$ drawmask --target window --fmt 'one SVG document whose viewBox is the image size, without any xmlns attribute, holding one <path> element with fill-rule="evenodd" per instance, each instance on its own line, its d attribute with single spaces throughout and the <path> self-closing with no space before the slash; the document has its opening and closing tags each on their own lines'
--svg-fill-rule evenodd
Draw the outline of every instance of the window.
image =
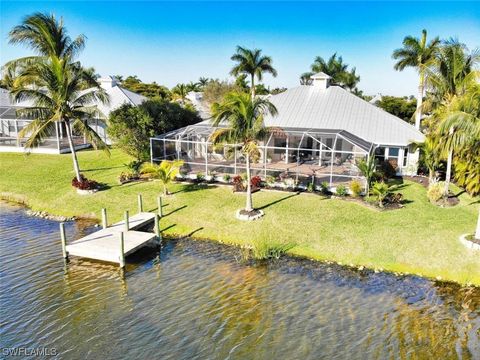
<svg viewBox="0 0 480 360">
<path fill-rule="evenodd" d="M 390 147 L 388 153 L 388 158 L 391 159 L 398 159 L 400 149 L 396 147 Z"/>
<path fill-rule="evenodd" d="M 381 162 L 385 161 L 385 148 L 383 147 L 377 147 L 375 150 L 375 158 L 377 158 L 379 162 Z"/>
<path fill-rule="evenodd" d="M 408 154 L 408 148 L 404 148 L 403 164 L 403 167 L 406 167 L 407 166 Z"/>
</svg>

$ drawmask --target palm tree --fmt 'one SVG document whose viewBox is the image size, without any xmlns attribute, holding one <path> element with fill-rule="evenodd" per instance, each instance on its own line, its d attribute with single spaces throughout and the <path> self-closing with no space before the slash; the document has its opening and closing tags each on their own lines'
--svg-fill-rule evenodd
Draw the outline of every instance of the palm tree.
<svg viewBox="0 0 480 360">
<path fill-rule="evenodd" d="M 201 86 L 200 83 L 191 82 L 186 85 L 188 92 L 192 91 L 193 92 L 197 92 L 201 90 Z"/>
<path fill-rule="evenodd" d="M 435 134 L 427 134 L 423 142 L 412 142 L 413 151 L 420 150 L 423 158 L 423 163 L 427 168 L 429 172 L 429 185 L 433 182 L 435 178 L 435 169 L 439 166 L 440 162 L 439 145 L 439 137 Z"/>
<path fill-rule="evenodd" d="M 198 83 L 202 89 L 211 81 L 209 78 L 205 77 L 200 77 L 198 81 Z"/>
<path fill-rule="evenodd" d="M 300 75 L 300 85 L 310 85 L 312 82 L 311 76 L 315 74 L 312 72 L 305 72 Z"/>
<path fill-rule="evenodd" d="M 169 192 L 167 186 L 175 179 L 184 163 L 184 160 L 172 160 L 174 161 L 163 160 L 159 165 L 155 164 L 147 163 L 144 164 L 141 169 L 141 173 L 145 174 L 149 174 L 153 178 L 158 179 L 162 183 L 163 189 L 163 194 L 168 196 Z"/>
<path fill-rule="evenodd" d="M 407 67 L 412 67 L 416 69 L 419 74 L 419 82 L 417 100 L 417 107 L 415 115 L 415 127 L 419 130 L 422 114 L 422 106 L 426 79 L 425 76 L 427 67 L 431 65 L 434 61 L 439 48 L 440 42 L 439 38 L 436 37 L 427 43 L 427 32 L 424 28 L 422 31 L 422 36 L 420 39 L 412 36 L 406 36 L 403 41 L 403 47 L 393 51 L 392 57 L 398 61 L 394 66 L 395 70 L 403 70 Z"/>
<path fill-rule="evenodd" d="M 190 90 L 189 91 L 189 86 L 186 84 L 180 83 L 175 86 L 171 91 L 174 96 L 174 100 L 179 100 L 182 105 L 185 105 L 186 101 L 186 97 Z"/>
<path fill-rule="evenodd" d="M 240 74 L 245 74 L 250 76 L 252 101 L 255 97 L 255 77 L 261 82 L 264 73 L 269 73 L 276 77 L 278 72 L 273 68 L 271 57 L 261 55 L 262 50 L 258 49 L 254 49 L 252 50 L 237 46 L 235 54 L 230 59 L 238 63 L 231 69 L 231 75 L 236 76 Z"/>
<path fill-rule="evenodd" d="M 370 186 L 374 176 L 375 176 L 377 164 L 375 157 L 372 153 L 368 158 L 367 160 L 363 159 L 358 162 L 357 165 L 358 168 L 366 180 L 366 195 L 368 196 L 370 190 Z"/>
<path fill-rule="evenodd" d="M 252 94 L 235 92 L 226 95 L 222 103 L 214 103 L 212 106 L 212 125 L 219 128 L 211 135 L 210 139 L 214 144 L 225 143 L 235 144 L 240 146 L 240 151 L 244 155 L 246 160 L 247 182 L 247 196 L 245 210 L 249 212 L 253 211 L 251 187 L 251 178 L 250 163 L 259 158 L 258 142 L 265 138 L 266 134 L 274 130 L 264 126 L 264 116 L 270 115 L 274 117 L 277 113 L 275 106 L 266 99 L 256 98 L 252 98 Z"/>
<path fill-rule="evenodd" d="M 452 39 L 445 42 L 439 50 L 434 64 L 427 70 L 428 74 L 427 81 L 431 94 L 426 104 L 432 109 L 432 118 L 439 124 L 437 132 L 441 138 L 440 145 L 447 158 L 447 166 L 445 188 L 447 193 L 450 182 L 454 153 L 463 149 L 479 137 L 478 126 L 478 120 L 479 96 L 480 92 L 478 83 L 479 73 L 473 69 L 480 60 L 480 55 L 476 52 L 470 53 L 464 44 Z"/>
<path fill-rule="evenodd" d="M 20 115 L 25 115 L 34 120 L 21 130 L 19 137 L 29 136 L 25 148 L 37 147 L 43 139 L 49 136 L 55 128 L 55 123 L 64 124 L 72 157 L 75 174 L 78 181 L 82 182 L 78 161 L 72 136 L 72 130 L 82 133 L 92 144 L 96 148 L 108 149 L 96 132 L 88 126 L 87 121 L 92 118 L 97 118 L 101 115 L 96 105 L 91 105 L 97 102 L 108 103 L 108 97 L 96 80 L 91 71 L 86 70 L 74 59 L 84 47 L 85 38 L 82 34 L 73 41 L 67 34 L 62 20 L 58 21 L 53 15 L 37 13 L 25 18 L 21 24 L 13 28 L 10 33 L 10 42 L 14 44 L 24 44 L 36 51 L 38 55 L 26 57 L 11 61 L 4 66 L 8 69 L 14 67 L 19 69 L 14 81 L 11 93 L 15 100 L 32 100 L 35 106 L 19 110 Z"/>
<path fill-rule="evenodd" d="M 343 62 L 342 56 L 337 56 L 337 53 L 335 53 L 327 60 L 318 55 L 311 66 L 312 73 L 323 72 L 329 75 L 332 79 L 332 83 L 336 85 L 341 86 L 352 91 L 356 86 L 360 80 L 360 77 L 356 74 L 356 70 L 355 66 L 351 71 L 347 70 L 349 65 Z M 301 76 L 304 77 L 310 73 L 306 73 Z"/>
</svg>

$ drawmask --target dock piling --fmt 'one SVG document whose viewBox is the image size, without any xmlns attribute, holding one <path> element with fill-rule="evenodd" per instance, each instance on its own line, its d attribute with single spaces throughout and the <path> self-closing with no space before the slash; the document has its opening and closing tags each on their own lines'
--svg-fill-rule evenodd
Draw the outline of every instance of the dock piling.
<svg viewBox="0 0 480 360">
<path fill-rule="evenodd" d="M 68 253 L 66 249 L 66 236 L 64 222 L 61 222 L 60 225 L 60 229 L 62 248 L 62 254 L 64 259 L 68 259 Z"/>
<path fill-rule="evenodd" d="M 143 206 L 142 195 L 140 194 L 138 194 L 138 205 L 139 213 L 143 212 Z"/>
<path fill-rule="evenodd" d="M 124 214 L 125 230 L 125 232 L 128 232 L 129 230 L 129 212 L 127 209 Z"/>
<path fill-rule="evenodd" d="M 119 264 L 121 268 L 124 268 L 125 266 L 125 259 L 124 242 L 124 232 L 120 232 L 120 249 Z"/>
<path fill-rule="evenodd" d="M 163 217 L 163 209 L 162 198 L 160 195 L 157 199 L 158 207 L 158 215 L 161 217 L 159 218 Z"/>
<path fill-rule="evenodd" d="M 106 229 L 108 226 L 107 216 L 107 212 L 106 208 L 102 208 L 102 225 L 103 229 Z"/>
<path fill-rule="evenodd" d="M 160 222 L 160 218 L 158 214 L 156 214 L 155 217 L 155 226 L 154 224 L 155 229 L 154 229 L 157 239 L 157 243 L 160 244 L 161 244 L 162 238 L 161 239 Z"/>
</svg>

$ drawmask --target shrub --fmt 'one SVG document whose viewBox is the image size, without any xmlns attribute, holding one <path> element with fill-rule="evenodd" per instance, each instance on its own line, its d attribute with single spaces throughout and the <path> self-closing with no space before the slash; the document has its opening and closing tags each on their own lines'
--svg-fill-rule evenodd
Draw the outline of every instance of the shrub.
<svg viewBox="0 0 480 360">
<path fill-rule="evenodd" d="M 348 195 L 348 191 L 346 186 L 342 184 L 341 184 L 336 187 L 336 195 L 343 197 Z"/>
<path fill-rule="evenodd" d="M 331 193 L 329 189 L 329 185 L 328 182 L 325 181 L 320 184 L 320 190 L 322 193 L 322 194 L 326 195 L 330 195 Z"/>
<path fill-rule="evenodd" d="M 296 183 L 295 179 L 291 178 L 285 178 L 283 181 L 284 184 L 286 188 L 289 188 L 294 189 L 296 185 Z"/>
<path fill-rule="evenodd" d="M 246 250 L 243 254 L 244 259 L 248 260 L 249 258 L 253 258 L 254 260 L 261 261 L 267 260 L 278 259 L 283 255 L 287 253 L 287 251 L 294 247 L 294 244 L 274 243 L 268 243 L 261 241 L 263 242 L 255 242 L 251 247 L 244 249 Z"/>
<path fill-rule="evenodd" d="M 352 196 L 356 197 L 360 196 L 363 190 L 363 187 L 361 182 L 357 180 L 352 180 L 350 184 L 350 191 L 351 189 Z"/>
<path fill-rule="evenodd" d="M 307 191 L 310 192 L 315 192 L 315 186 L 313 182 L 309 182 L 311 183 L 308 183 L 307 187 Z"/>
<path fill-rule="evenodd" d="M 231 176 L 229 174 L 225 174 L 223 177 L 223 181 L 227 183 L 229 183 L 231 179 Z"/>
<path fill-rule="evenodd" d="M 73 187 L 74 187 L 81 190 L 91 190 L 98 189 L 99 185 L 97 181 L 92 180 L 88 180 L 82 173 L 80 176 L 81 180 L 80 182 L 76 177 L 73 178 L 71 183 Z"/>
<path fill-rule="evenodd" d="M 255 176 L 251 178 L 251 182 L 250 182 L 252 187 L 259 188 L 260 188 L 262 181 L 260 177 L 259 176 Z"/>
<path fill-rule="evenodd" d="M 376 199 L 378 203 L 379 207 L 383 208 L 384 206 L 384 201 L 386 197 L 390 194 L 390 189 L 388 185 L 386 183 L 382 182 L 375 182 L 372 187 L 371 191 L 373 195 Z"/>
<path fill-rule="evenodd" d="M 196 174 L 196 178 L 197 182 L 203 182 L 205 179 L 205 174 L 204 176 L 203 172 L 199 172 Z"/>
<path fill-rule="evenodd" d="M 237 176 L 234 176 L 232 181 L 234 188 L 234 192 L 240 192 L 245 190 L 244 182 L 241 176 L 239 175 L 235 175 Z"/>
<path fill-rule="evenodd" d="M 445 183 L 443 182 L 433 181 L 429 186 L 427 190 L 427 196 L 431 203 L 436 203 L 439 201 L 447 195 L 445 191 Z"/>
<path fill-rule="evenodd" d="M 400 193 L 392 193 L 388 195 L 386 199 L 387 202 L 393 204 L 401 204 L 403 201 L 403 195 Z"/>
<path fill-rule="evenodd" d="M 270 175 L 269 174 L 266 178 L 266 182 L 269 187 L 273 187 L 276 181 L 276 178 L 274 176 Z"/>
<path fill-rule="evenodd" d="M 241 173 L 240 176 L 243 181 L 246 181 L 247 179 L 247 173 Z"/>
</svg>

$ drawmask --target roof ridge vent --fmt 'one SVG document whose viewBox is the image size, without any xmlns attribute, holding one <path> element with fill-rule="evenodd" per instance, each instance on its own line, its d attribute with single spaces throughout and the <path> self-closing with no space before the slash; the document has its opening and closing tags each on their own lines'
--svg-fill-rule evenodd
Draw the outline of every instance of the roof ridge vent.
<svg viewBox="0 0 480 360">
<path fill-rule="evenodd" d="M 313 86 L 318 88 L 325 89 L 329 87 L 330 85 L 331 76 L 323 72 L 319 72 L 310 76 L 310 79 L 312 79 L 312 84 Z"/>
</svg>

